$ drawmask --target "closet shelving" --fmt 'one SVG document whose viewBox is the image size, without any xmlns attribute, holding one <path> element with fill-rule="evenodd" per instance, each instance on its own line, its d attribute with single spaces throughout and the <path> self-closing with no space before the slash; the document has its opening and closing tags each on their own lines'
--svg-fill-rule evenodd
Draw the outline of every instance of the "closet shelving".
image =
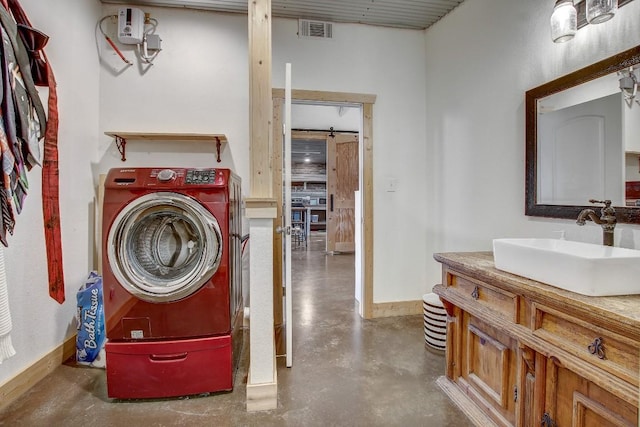
<svg viewBox="0 0 640 427">
<path fill-rule="evenodd" d="M 326 187 L 326 175 L 312 175 L 296 174 L 292 176 L 291 186 L 292 202 L 302 203 L 306 209 L 308 231 L 326 229 L 327 192 Z M 316 221 L 312 220 L 317 217 Z"/>
</svg>

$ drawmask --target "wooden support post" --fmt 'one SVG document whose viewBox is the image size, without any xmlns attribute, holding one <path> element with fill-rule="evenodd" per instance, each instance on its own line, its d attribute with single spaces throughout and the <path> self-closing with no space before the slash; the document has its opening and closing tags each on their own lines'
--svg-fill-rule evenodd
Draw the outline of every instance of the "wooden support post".
<svg viewBox="0 0 640 427">
<path fill-rule="evenodd" d="M 250 127 L 250 156 L 251 178 L 251 198 L 258 198 L 273 197 L 271 175 L 272 122 L 271 73 L 272 64 L 271 53 L 271 0 L 250 0 L 248 5 L 249 33 L 249 65 Z"/>
<path fill-rule="evenodd" d="M 250 362 L 247 386 L 247 411 L 275 409 L 277 405 L 277 376 L 275 358 L 273 288 L 273 224 L 277 211 L 273 197 L 271 161 L 272 153 L 271 44 L 271 0 L 250 0 L 248 4 L 250 128 L 250 165 L 251 169 L 250 196 L 246 201 L 246 215 L 250 220 L 251 251 L 250 280 Z"/>
</svg>

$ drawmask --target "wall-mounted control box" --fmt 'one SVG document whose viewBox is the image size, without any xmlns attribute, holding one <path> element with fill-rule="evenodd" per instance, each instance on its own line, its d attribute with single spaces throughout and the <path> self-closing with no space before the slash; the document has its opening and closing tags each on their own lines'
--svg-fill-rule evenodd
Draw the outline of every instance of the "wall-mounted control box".
<svg viewBox="0 0 640 427">
<path fill-rule="evenodd" d="M 142 10 L 135 8 L 120 8 L 118 15 L 118 40 L 124 44 L 138 44 L 142 43 L 144 36 L 144 14 Z"/>
</svg>

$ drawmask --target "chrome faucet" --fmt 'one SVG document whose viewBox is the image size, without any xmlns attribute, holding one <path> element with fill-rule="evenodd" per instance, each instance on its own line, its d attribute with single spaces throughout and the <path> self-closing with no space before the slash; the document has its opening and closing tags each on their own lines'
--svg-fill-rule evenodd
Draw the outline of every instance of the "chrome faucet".
<svg viewBox="0 0 640 427">
<path fill-rule="evenodd" d="M 598 201 L 590 198 L 589 203 L 600 203 L 605 205 L 601 210 L 601 215 L 599 218 L 593 209 L 585 209 L 580 212 L 576 222 L 580 226 L 585 225 L 586 220 L 590 220 L 597 224 L 601 225 L 603 232 L 603 245 L 609 246 L 613 246 L 614 238 L 614 230 L 617 222 L 615 214 L 615 210 L 611 205 L 611 200 Z"/>
</svg>

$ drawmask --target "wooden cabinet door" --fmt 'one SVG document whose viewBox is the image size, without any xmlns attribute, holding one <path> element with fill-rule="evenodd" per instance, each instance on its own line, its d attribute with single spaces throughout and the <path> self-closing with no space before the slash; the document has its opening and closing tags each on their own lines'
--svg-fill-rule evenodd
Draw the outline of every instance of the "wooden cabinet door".
<svg viewBox="0 0 640 427">
<path fill-rule="evenodd" d="M 461 350 L 462 362 L 461 376 L 458 381 L 469 397 L 481 407 L 487 409 L 489 414 L 499 426 L 512 426 L 516 424 L 516 409 L 518 380 L 517 371 L 518 360 L 517 341 L 506 333 L 481 321 L 467 313 L 463 313 Z"/>
<path fill-rule="evenodd" d="M 519 383 L 517 391 L 516 425 L 520 427 L 536 427 L 540 426 L 544 411 L 545 375 L 546 358 L 543 354 L 537 353 L 532 349 L 519 343 L 519 352 L 518 369 Z"/>
<path fill-rule="evenodd" d="M 327 137 L 327 245 L 327 252 L 353 252 L 355 248 L 355 192 L 359 187 L 359 157 L 358 134 L 337 134 Z"/>
<path fill-rule="evenodd" d="M 606 391 L 572 371 L 564 367 L 558 359 L 551 357 L 547 361 L 545 412 L 541 421 L 542 427 L 636 427 L 638 420 L 638 409 L 633 405 Z"/>
</svg>

